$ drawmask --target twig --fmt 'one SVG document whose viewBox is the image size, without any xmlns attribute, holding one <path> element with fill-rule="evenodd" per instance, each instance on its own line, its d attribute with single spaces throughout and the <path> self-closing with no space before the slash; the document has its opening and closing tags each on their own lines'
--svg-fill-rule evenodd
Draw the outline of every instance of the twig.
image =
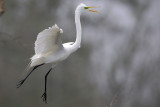
<svg viewBox="0 0 160 107">
<path fill-rule="evenodd" d="M 109 107 L 112 107 L 114 102 L 118 101 L 117 100 L 118 94 L 115 94 L 112 99 L 110 103 Z M 107 107 L 108 107 L 108 105 L 104 106 Z"/>
<path fill-rule="evenodd" d="M 115 95 L 114 96 L 110 104 L 110 107 L 112 107 L 114 101 L 115 103 L 116 100 L 118 95 L 117 94 Z"/>
<path fill-rule="evenodd" d="M 4 12 L 4 1 L 2 0 L 0 0 L 0 17 Z"/>
</svg>

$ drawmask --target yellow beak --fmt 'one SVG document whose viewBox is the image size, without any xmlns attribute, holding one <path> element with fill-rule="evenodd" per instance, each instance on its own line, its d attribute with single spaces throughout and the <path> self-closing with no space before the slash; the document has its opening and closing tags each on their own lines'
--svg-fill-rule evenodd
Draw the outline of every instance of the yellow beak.
<svg viewBox="0 0 160 107">
<path fill-rule="evenodd" d="M 90 10 L 89 11 L 94 12 L 101 13 L 99 12 L 94 10 Z M 88 7 L 88 9 L 91 8 L 99 8 L 97 7 Z"/>
</svg>

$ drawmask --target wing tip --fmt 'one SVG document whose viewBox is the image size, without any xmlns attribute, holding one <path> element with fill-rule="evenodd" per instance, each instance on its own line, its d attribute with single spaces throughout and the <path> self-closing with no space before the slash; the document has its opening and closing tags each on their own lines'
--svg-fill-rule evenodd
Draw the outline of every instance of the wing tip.
<svg viewBox="0 0 160 107">
<path fill-rule="evenodd" d="M 63 32 L 63 30 L 61 28 L 60 31 L 61 35 Z"/>
<path fill-rule="evenodd" d="M 58 29 L 59 29 L 59 30 L 62 35 L 63 31 L 61 28 L 59 28 L 57 24 L 56 24 L 51 27 L 53 28 L 54 27 Z"/>
<path fill-rule="evenodd" d="M 59 29 L 58 25 L 56 24 L 53 26 Z"/>
<path fill-rule="evenodd" d="M 57 24 L 53 25 L 52 27 L 48 27 L 48 29 L 50 29 L 54 28 L 58 29 L 61 34 L 63 33 L 63 30 L 60 28 L 59 28 Z M 45 30 L 47 30 L 46 28 Z"/>
</svg>

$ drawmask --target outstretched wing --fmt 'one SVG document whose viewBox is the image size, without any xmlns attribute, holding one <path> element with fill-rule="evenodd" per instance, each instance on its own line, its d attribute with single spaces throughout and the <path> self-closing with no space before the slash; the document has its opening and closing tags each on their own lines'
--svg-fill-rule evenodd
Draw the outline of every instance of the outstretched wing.
<svg viewBox="0 0 160 107">
<path fill-rule="evenodd" d="M 46 54 L 52 52 L 53 52 L 58 48 L 62 46 L 61 36 L 61 32 L 62 34 L 63 32 L 62 28 L 61 30 L 56 24 L 51 27 L 48 27 L 50 28 L 44 30 L 38 34 L 37 39 L 35 42 L 35 48 L 34 46 L 35 52 L 36 55 L 41 55 Z"/>
</svg>

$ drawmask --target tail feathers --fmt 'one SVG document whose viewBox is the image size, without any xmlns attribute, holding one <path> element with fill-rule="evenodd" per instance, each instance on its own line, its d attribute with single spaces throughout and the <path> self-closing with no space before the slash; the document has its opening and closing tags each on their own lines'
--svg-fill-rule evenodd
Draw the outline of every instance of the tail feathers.
<svg viewBox="0 0 160 107">
<path fill-rule="evenodd" d="M 31 60 L 30 67 L 33 67 L 44 63 L 44 58 L 43 57 L 41 58 Z"/>
<path fill-rule="evenodd" d="M 43 57 L 41 58 L 37 58 L 37 56 L 33 56 L 31 59 L 31 60 L 27 66 L 26 67 L 23 73 L 21 78 L 23 78 L 28 74 L 29 70 L 38 65 L 42 64 L 43 62 Z"/>
<path fill-rule="evenodd" d="M 25 72 L 29 71 L 31 67 L 30 64 L 31 66 L 31 62 L 29 62 L 29 63 L 26 67 L 24 71 Z"/>
<path fill-rule="evenodd" d="M 21 79 L 24 79 L 26 75 L 27 75 L 29 71 L 32 67 L 31 66 L 30 67 L 31 63 L 30 61 L 29 63 L 26 67 L 22 75 L 21 74 Z"/>
</svg>

